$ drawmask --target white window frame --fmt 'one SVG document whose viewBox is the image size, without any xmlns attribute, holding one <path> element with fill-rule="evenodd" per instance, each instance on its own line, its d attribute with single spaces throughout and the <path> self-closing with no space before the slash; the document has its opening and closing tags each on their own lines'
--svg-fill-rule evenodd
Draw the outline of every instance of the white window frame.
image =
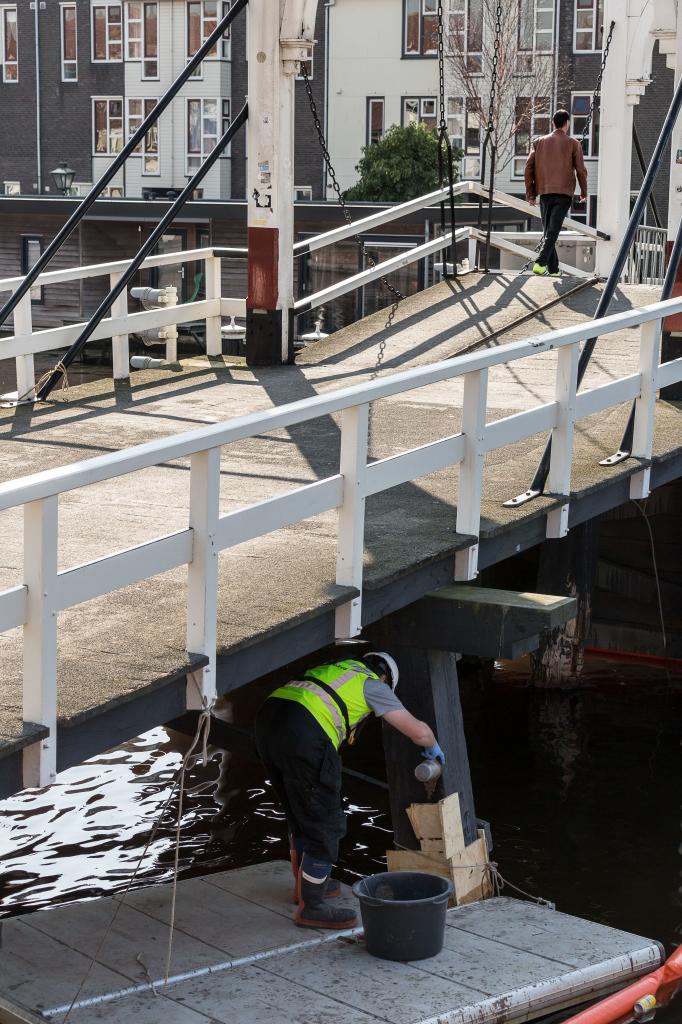
<svg viewBox="0 0 682 1024">
<path fill-rule="evenodd" d="M 74 83 L 78 82 L 78 17 L 77 4 L 71 0 L 60 3 L 60 46 L 61 68 L 61 81 L 64 83 Z M 64 20 L 65 11 L 69 9 L 73 11 L 74 16 L 76 51 L 76 58 L 67 60 L 65 56 Z M 73 65 L 75 72 L 75 77 L 66 77 L 65 72 L 66 64 Z"/>
<path fill-rule="evenodd" d="M 125 43 L 124 52 L 126 62 L 141 64 L 141 79 L 148 81 L 157 81 L 160 77 L 159 42 L 160 20 L 159 0 L 126 0 L 124 12 L 124 39 Z M 155 3 L 156 7 L 157 45 L 157 52 L 156 57 L 146 57 L 146 25 L 145 8 L 149 2 Z M 130 8 L 131 2 L 139 3 L 141 10 L 139 19 L 130 17 Z M 130 56 L 130 44 L 139 43 L 140 51 L 140 56 Z M 146 74 L 147 62 L 156 61 L 156 74 Z M 131 25 L 139 26 L 139 35 L 132 36 L 130 31 Z"/>
<path fill-rule="evenodd" d="M 204 134 L 204 121 L 205 117 L 204 110 L 206 103 L 216 103 L 216 133 L 215 140 L 216 146 L 221 136 L 220 127 L 222 123 L 222 97 L 187 97 L 185 108 L 185 176 L 191 179 L 198 168 L 190 169 L 189 160 L 198 158 L 200 167 L 206 158 L 212 151 L 214 147 L 206 148 L 205 141 L 213 136 Z M 200 132 L 201 147 L 199 152 L 189 152 L 189 145 L 190 103 L 200 103 L 201 134 Z"/>
<path fill-rule="evenodd" d="M 118 151 L 110 149 L 111 138 L 110 121 L 111 116 L 109 103 L 114 102 L 120 102 L 121 106 L 121 148 L 124 144 L 125 134 L 125 106 L 123 96 L 91 96 L 92 112 L 92 156 L 95 157 L 105 158 L 117 155 Z M 96 102 L 107 102 L 107 152 L 98 152 L 96 149 Z"/>
<path fill-rule="evenodd" d="M 124 56 L 124 21 L 123 0 L 91 0 L 90 14 L 91 18 L 90 32 L 91 42 L 91 62 L 95 64 L 122 63 Z M 105 32 L 106 36 L 105 45 L 107 56 L 103 58 L 97 58 L 95 54 L 95 20 L 94 11 L 99 8 L 106 8 Z M 111 40 L 110 31 L 109 10 L 119 8 L 120 14 L 120 20 L 121 36 L 120 40 Z M 120 45 L 121 53 L 120 58 L 110 56 L 111 46 Z"/>
<path fill-rule="evenodd" d="M 134 150 L 131 156 L 139 156 L 141 160 L 141 175 L 145 177 L 157 177 L 161 176 L 160 157 L 160 135 L 157 122 L 156 126 L 147 133 L 142 143 Z M 149 114 L 145 109 L 147 103 L 158 104 L 158 97 L 141 97 L 126 97 L 125 122 L 126 140 L 127 142 Z M 156 151 L 147 149 L 149 136 L 156 130 L 157 147 Z M 132 103 L 141 103 L 141 111 L 139 115 L 131 112 Z M 157 170 L 149 170 L 148 158 L 155 158 Z M 130 126 L 133 119 L 140 122 L 134 127 Z"/>
<path fill-rule="evenodd" d="M 597 28 L 600 20 L 598 16 L 600 0 L 592 0 L 592 25 L 591 29 L 578 29 L 578 11 L 577 0 L 573 0 L 573 52 L 580 55 L 598 52 L 601 52 L 601 41 L 597 38 L 598 34 Z M 589 32 L 592 37 L 592 47 L 589 49 L 577 49 L 577 43 L 578 34 L 585 35 Z M 602 8 L 602 25 L 603 23 L 603 6 Z"/>
<path fill-rule="evenodd" d="M 570 123 L 570 134 L 579 140 L 582 135 L 582 129 L 579 134 L 575 128 L 575 120 L 576 116 L 573 111 L 573 102 L 576 97 L 585 97 L 591 101 L 593 96 L 592 92 L 581 90 L 576 90 L 571 92 L 569 113 L 571 118 Z M 590 130 L 587 140 L 587 151 L 584 155 L 585 160 L 596 160 L 599 156 L 593 152 L 594 148 L 594 115 L 590 125 Z M 587 117 L 587 115 L 578 115 L 579 118 Z"/>
<path fill-rule="evenodd" d="M 517 69 L 518 74 L 532 74 L 532 62 L 536 56 L 544 57 L 553 55 L 555 48 L 556 14 L 555 0 L 517 0 L 518 25 L 520 34 L 522 14 L 522 6 L 528 2 L 532 2 L 532 47 L 522 47 L 518 40 Z M 551 14 L 551 26 L 547 28 L 538 28 L 539 22 L 543 14 Z M 549 47 L 541 47 L 537 44 L 541 38 L 547 38 L 550 43 Z M 523 67 L 524 58 L 527 63 L 530 56 L 531 66 Z"/>
<path fill-rule="evenodd" d="M 213 20 L 212 16 L 207 18 L 205 11 L 206 0 L 185 0 L 184 7 L 185 31 L 185 54 L 188 62 L 194 54 L 190 52 L 189 21 L 189 5 L 194 2 L 201 4 L 201 46 L 211 33 L 205 31 L 205 22 Z M 231 60 L 231 28 L 228 28 L 222 37 L 222 41 L 215 54 L 208 54 L 204 61 Z M 217 0 L 216 24 L 221 22 L 232 6 L 232 0 Z M 191 77 L 193 81 L 203 79 L 203 61 Z"/>
<path fill-rule="evenodd" d="M 3 181 L 3 194 L 7 196 L 16 195 L 21 195 L 21 187 L 19 181 Z"/>
<path fill-rule="evenodd" d="M 473 50 L 469 51 L 468 46 L 469 40 L 470 0 L 449 0 L 448 15 L 448 24 L 449 28 L 445 45 L 449 56 L 453 56 L 455 52 L 462 52 L 467 68 L 467 74 L 473 77 L 481 77 L 483 73 L 483 50 Z M 461 35 L 461 51 L 453 50 L 450 40 L 457 35 Z M 453 27 L 455 18 L 461 18 L 461 28 L 457 33 Z M 471 60 L 475 60 L 479 67 L 473 67 Z M 484 22 L 483 31 L 485 31 L 485 12 L 483 18 Z"/>
<path fill-rule="evenodd" d="M 403 48 L 402 57 L 409 59 L 431 59 L 437 55 L 437 49 L 424 51 L 424 17 L 432 17 L 437 15 L 437 0 L 418 0 L 419 6 L 419 48 L 418 52 L 412 52 L 407 50 L 407 17 L 408 13 L 406 0 L 402 0 L 402 8 L 403 26 L 402 30 L 403 42 L 402 44 Z"/>
<path fill-rule="evenodd" d="M 479 142 L 477 152 L 467 153 L 467 142 L 468 120 L 471 111 L 472 97 L 459 96 L 450 94 L 446 96 L 446 123 L 451 143 L 461 150 L 462 156 L 459 161 L 460 175 L 463 180 L 475 179 L 477 180 L 480 176 L 482 125 L 482 108 L 479 100 Z M 462 110 L 456 111 L 451 110 L 451 101 L 459 102 Z M 456 133 L 453 129 L 458 125 L 460 130 Z"/>
<path fill-rule="evenodd" d="M 0 56 L 2 60 L 2 81 L 6 84 L 15 84 L 19 82 L 18 57 L 18 9 L 16 4 L 0 5 L 0 41 L 1 49 Z M 17 57 L 16 61 L 9 61 L 5 59 L 6 47 L 6 16 L 8 12 L 14 12 L 17 44 Z M 16 77 L 8 77 L 8 67 L 16 67 Z"/>
<path fill-rule="evenodd" d="M 307 186 L 294 186 L 294 201 L 307 202 L 311 202 L 313 198 L 313 191 L 312 186 L 305 185 Z"/>
<path fill-rule="evenodd" d="M 81 197 L 88 195 L 92 188 L 92 183 L 74 181 L 68 193 L 70 196 Z"/>
<path fill-rule="evenodd" d="M 368 96 L 366 103 L 366 145 L 369 146 L 372 144 L 372 108 L 374 104 L 380 104 L 382 113 L 381 120 L 382 126 L 379 141 L 384 138 L 385 130 L 385 118 L 386 104 L 384 96 Z"/>
<path fill-rule="evenodd" d="M 418 117 L 417 124 L 421 124 L 433 118 L 436 126 L 438 122 L 438 101 L 436 96 L 412 96 L 408 95 L 401 97 L 401 124 L 404 128 L 409 123 L 406 117 L 406 103 L 416 101 L 418 104 Z M 425 104 L 430 104 L 433 103 L 433 114 L 425 112 Z"/>
</svg>

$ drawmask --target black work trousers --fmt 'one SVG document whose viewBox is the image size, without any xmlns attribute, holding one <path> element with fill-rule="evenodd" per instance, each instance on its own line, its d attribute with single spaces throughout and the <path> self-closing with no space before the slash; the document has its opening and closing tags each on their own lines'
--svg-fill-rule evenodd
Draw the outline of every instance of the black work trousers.
<svg viewBox="0 0 682 1024">
<path fill-rule="evenodd" d="M 290 833 L 301 839 L 303 851 L 318 860 L 333 864 L 337 861 L 340 841 L 347 829 L 341 802 L 341 759 L 325 732 L 305 707 L 287 699 L 270 696 L 257 713 L 255 732 L 258 751 L 272 785 L 284 808 Z"/>
<path fill-rule="evenodd" d="M 556 250 L 556 243 L 565 218 L 570 209 L 572 200 L 569 196 L 562 194 L 550 194 L 540 195 L 540 205 L 544 235 L 543 246 L 537 258 L 537 262 L 542 266 L 547 267 L 549 273 L 556 273 L 559 269 L 559 262 Z"/>
</svg>

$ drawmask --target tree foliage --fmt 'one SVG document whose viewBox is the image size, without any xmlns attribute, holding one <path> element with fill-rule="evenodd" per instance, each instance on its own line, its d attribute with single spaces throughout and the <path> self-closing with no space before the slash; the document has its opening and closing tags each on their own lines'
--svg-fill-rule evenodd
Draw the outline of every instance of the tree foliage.
<svg viewBox="0 0 682 1024">
<path fill-rule="evenodd" d="M 438 159 L 438 141 L 434 130 L 424 125 L 410 124 L 404 127 L 394 125 L 387 130 L 381 140 L 363 147 L 361 160 L 355 168 L 360 177 L 356 185 L 346 192 L 346 199 L 380 202 L 403 202 L 424 194 L 437 188 L 439 184 Z"/>
</svg>

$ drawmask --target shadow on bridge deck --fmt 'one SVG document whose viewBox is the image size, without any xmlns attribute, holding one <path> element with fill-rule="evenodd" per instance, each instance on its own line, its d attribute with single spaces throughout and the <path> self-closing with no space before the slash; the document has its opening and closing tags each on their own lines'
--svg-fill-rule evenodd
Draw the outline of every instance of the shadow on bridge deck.
<svg viewBox="0 0 682 1024">
<path fill-rule="evenodd" d="M 454 355 L 571 287 L 560 282 L 500 275 L 470 277 L 442 284 L 403 301 L 392 330 L 384 332 L 385 312 L 379 312 L 303 352 L 295 366 L 252 371 L 224 360 L 189 359 L 180 372 L 150 371 L 135 373 L 130 383 L 104 380 L 81 385 L 36 410 L 27 407 L 0 412 L 0 478 L 4 481 L 367 380 L 374 369 L 378 342 L 388 341 L 382 375 Z M 59 744 L 61 769 L 182 712 L 185 697 L 185 570 L 176 570 L 59 614 Z M 220 686 L 223 693 L 333 641 L 334 607 L 348 598 L 348 591 L 335 586 L 335 514 L 329 513 L 222 553 L 218 635 Z M 452 579 L 454 552 L 467 541 L 456 534 L 456 469 L 435 473 L 367 500 L 364 618 L 370 622 Z M 60 570 L 187 527 L 189 462 L 181 461 L 62 495 L 60 502 Z M 334 416 L 222 448 L 221 513 L 339 471 L 339 430 Z M 542 541 L 547 509 L 557 502 L 546 496 L 519 510 L 503 509 L 502 501 L 526 488 L 546 440 L 542 435 L 487 458 L 481 539 L 482 567 Z M 461 381 L 449 381 L 379 403 L 372 413 L 370 457 L 384 457 L 459 430 L 461 419 Z M 579 421 L 571 518 L 577 523 L 628 500 L 627 477 L 640 466 L 632 461 L 607 471 L 597 461 L 617 448 L 628 411 L 623 407 Z M 26 741 L 21 712 L 21 637 L 17 631 L 0 635 L 0 756 L 7 756 L 0 796 L 17 787 L 18 753 Z M 549 352 L 490 372 L 488 421 L 553 398 L 555 353 Z M 659 401 L 652 485 L 658 486 L 682 474 L 682 413 L 677 406 Z M 585 380 L 586 387 L 638 370 L 639 338 L 633 330 L 601 339 Z M 597 287 L 589 287 L 496 341 L 495 345 L 588 319 L 597 304 Z M 0 562 L 0 590 L 22 581 L 22 510 L 1 513 L 3 552 Z M 658 289 L 625 287 L 617 293 L 613 311 L 658 300 Z"/>
</svg>

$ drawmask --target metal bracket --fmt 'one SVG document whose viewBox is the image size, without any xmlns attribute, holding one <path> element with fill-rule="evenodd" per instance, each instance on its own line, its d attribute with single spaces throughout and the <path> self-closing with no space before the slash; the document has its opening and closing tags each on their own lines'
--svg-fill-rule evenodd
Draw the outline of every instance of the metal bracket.
<svg viewBox="0 0 682 1024">
<path fill-rule="evenodd" d="M 0 408 L 13 408 L 24 405 L 35 404 L 36 402 L 35 391 L 31 392 L 29 396 L 19 399 L 17 391 L 10 392 L 0 395 Z M 31 393 L 34 397 L 29 397 Z"/>
<path fill-rule="evenodd" d="M 530 489 L 521 494 L 504 502 L 503 503 L 503 507 L 511 508 L 512 507 L 519 507 L 527 503 L 541 495 L 542 492 L 538 489 Z"/>
<path fill-rule="evenodd" d="M 599 465 L 606 466 L 614 466 L 630 458 L 632 453 L 628 450 L 619 449 L 616 453 L 604 459 L 599 461 Z"/>
</svg>

